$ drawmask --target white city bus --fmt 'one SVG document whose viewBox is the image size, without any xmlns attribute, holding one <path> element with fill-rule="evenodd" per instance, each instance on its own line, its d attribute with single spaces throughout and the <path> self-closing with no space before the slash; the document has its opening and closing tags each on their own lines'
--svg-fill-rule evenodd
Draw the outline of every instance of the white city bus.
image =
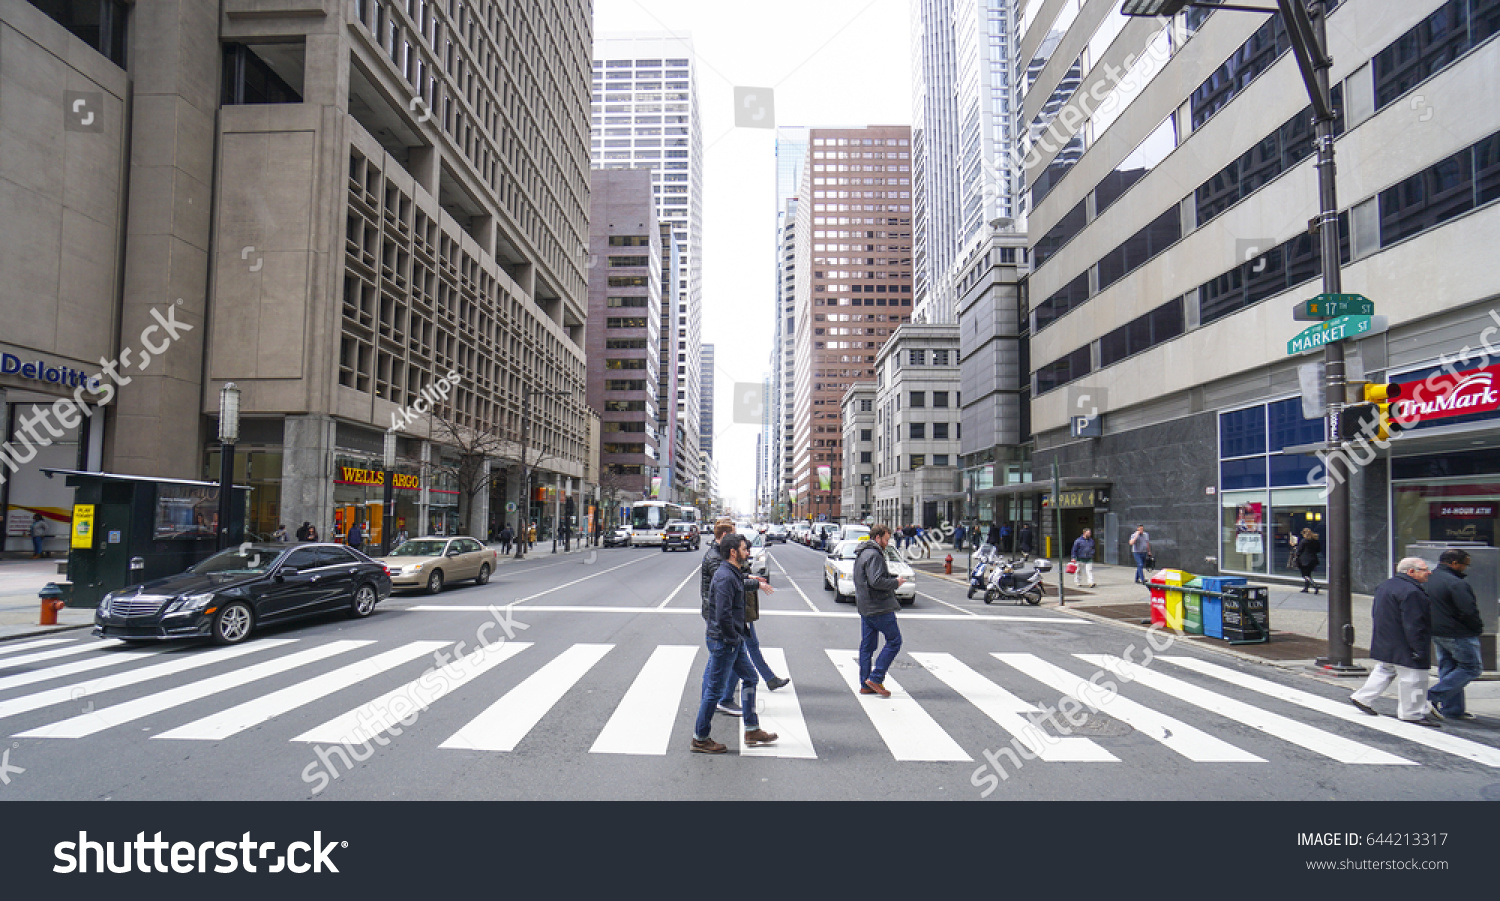
<svg viewBox="0 0 1500 901">
<path fill-rule="evenodd" d="M 631 546 L 661 546 L 665 539 L 665 529 L 668 522 L 684 518 L 684 509 L 681 505 L 660 501 L 637 501 L 630 506 Z"/>
</svg>

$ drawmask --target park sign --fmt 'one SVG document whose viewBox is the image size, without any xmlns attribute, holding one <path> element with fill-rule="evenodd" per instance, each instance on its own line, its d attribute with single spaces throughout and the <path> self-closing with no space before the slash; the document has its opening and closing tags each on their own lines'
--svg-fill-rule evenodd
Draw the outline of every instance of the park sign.
<svg viewBox="0 0 1500 901">
<path fill-rule="evenodd" d="M 1368 315 L 1347 315 L 1331 319 L 1308 328 L 1289 341 L 1287 345 L 1287 355 L 1294 355 L 1317 349 L 1331 343 L 1361 335 L 1372 330 L 1373 317 Z"/>
<path fill-rule="evenodd" d="M 1294 321 L 1319 321 L 1348 316 L 1374 316 L 1374 305 L 1372 300 L 1360 294 L 1320 294 L 1315 297 L 1299 304 L 1294 309 Z"/>
</svg>

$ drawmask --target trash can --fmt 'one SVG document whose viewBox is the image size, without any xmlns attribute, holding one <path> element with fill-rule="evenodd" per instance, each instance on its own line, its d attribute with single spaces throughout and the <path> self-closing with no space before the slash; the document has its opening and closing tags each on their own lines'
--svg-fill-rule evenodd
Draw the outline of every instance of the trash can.
<svg viewBox="0 0 1500 901">
<path fill-rule="evenodd" d="M 1164 571 L 1153 574 L 1149 580 L 1151 625 L 1166 625 L 1165 602 L 1165 582 Z"/>
<path fill-rule="evenodd" d="M 1199 635 L 1204 634 L 1204 629 L 1202 609 L 1203 596 L 1200 591 L 1183 591 L 1183 630 L 1186 634 Z M 1203 577 L 1194 577 L 1184 584 L 1186 588 L 1202 589 Z"/>
<path fill-rule="evenodd" d="M 1223 600 L 1223 637 L 1231 643 L 1265 643 L 1270 641 L 1268 589 L 1265 585 L 1227 585 Z"/>
<path fill-rule="evenodd" d="M 1183 571 L 1170 569 L 1161 571 L 1166 587 L 1164 605 L 1165 626 L 1173 631 L 1182 632 L 1184 625 L 1184 600 L 1182 591 L 1172 589 L 1183 585 L 1192 579 L 1192 575 Z"/>
<path fill-rule="evenodd" d="M 1202 620 L 1203 632 L 1206 636 L 1220 639 L 1224 639 L 1224 623 L 1223 618 L 1224 598 L 1205 594 L 1202 598 Z M 1202 577 L 1200 580 L 1205 591 L 1223 593 L 1228 586 L 1248 584 L 1245 577 Z"/>
</svg>

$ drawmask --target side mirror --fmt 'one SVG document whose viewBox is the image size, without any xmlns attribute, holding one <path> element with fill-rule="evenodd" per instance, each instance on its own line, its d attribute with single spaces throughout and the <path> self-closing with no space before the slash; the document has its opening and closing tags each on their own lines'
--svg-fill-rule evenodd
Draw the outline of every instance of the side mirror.
<svg viewBox="0 0 1500 901">
<path fill-rule="evenodd" d="M 454 557 L 459 556 L 462 552 L 457 549 L 451 549 L 447 551 L 445 556 L 450 557 Z"/>
<path fill-rule="evenodd" d="M 285 578 L 299 575 L 300 570 L 295 567 L 283 566 L 277 573 L 275 579 L 282 582 Z"/>
</svg>

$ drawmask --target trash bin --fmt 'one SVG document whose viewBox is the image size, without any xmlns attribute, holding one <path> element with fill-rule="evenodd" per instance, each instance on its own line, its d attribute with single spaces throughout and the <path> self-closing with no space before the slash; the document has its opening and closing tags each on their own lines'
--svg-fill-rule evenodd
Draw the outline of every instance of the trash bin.
<svg viewBox="0 0 1500 901">
<path fill-rule="evenodd" d="M 1167 587 L 1164 600 L 1164 624 L 1167 628 L 1182 633 L 1184 625 L 1184 600 L 1182 591 L 1172 589 L 1183 585 L 1192 579 L 1192 575 L 1183 571 L 1171 569 L 1160 572 Z"/>
<path fill-rule="evenodd" d="M 1202 620 L 1203 632 L 1206 636 L 1220 639 L 1224 639 L 1224 624 L 1223 620 L 1224 598 L 1206 594 L 1202 598 Z M 1202 577 L 1200 580 L 1205 591 L 1223 593 L 1228 586 L 1248 584 L 1245 577 Z"/>
<path fill-rule="evenodd" d="M 1227 585 L 1223 600 L 1223 637 L 1231 643 L 1265 643 L 1270 641 L 1268 589 L 1265 585 Z"/>
<path fill-rule="evenodd" d="M 1149 581 L 1151 621 L 1152 625 L 1166 625 L 1165 604 L 1165 579 L 1164 572 L 1153 573 Z"/>
<path fill-rule="evenodd" d="M 1204 631 L 1202 608 L 1203 596 L 1200 591 L 1183 591 L 1183 631 L 1187 634 L 1202 635 Z M 1194 577 L 1184 584 L 1186 588 L 1202 589 L 1203 577 Z"/>
</svg>

